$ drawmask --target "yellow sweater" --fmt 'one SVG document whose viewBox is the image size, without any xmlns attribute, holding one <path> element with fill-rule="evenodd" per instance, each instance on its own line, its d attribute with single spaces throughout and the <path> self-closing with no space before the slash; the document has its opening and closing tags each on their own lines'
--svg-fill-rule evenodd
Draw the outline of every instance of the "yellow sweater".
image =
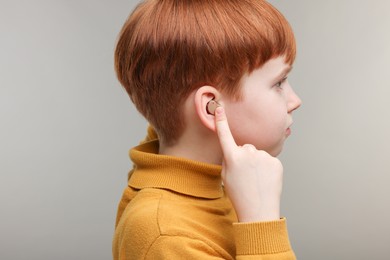
<svg viewBox="0 0 390 260">
<path fill-rule="evenodd" d="M 295 258 L 289 242 L 285 220 L 251 223 L 238 223 L 234 210 L 222 187 L 220 174 L 221 166 L 202 163 L 181 158 L 158 154 L 158 139 L 137 146 L 130 151 L 130 156 L 135 165 L 135 169 L 132 174 L 119 204 L 113 246 L 113 259 L 198 259 L 244 259 L 289 260 Z"/>
</svg>

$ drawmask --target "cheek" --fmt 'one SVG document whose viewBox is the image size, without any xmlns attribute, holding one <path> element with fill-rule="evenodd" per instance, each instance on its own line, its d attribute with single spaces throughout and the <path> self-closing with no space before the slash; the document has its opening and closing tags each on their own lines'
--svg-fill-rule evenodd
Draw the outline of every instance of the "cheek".
<svg viewBox="0 0 390 260">
<path fill-rule="evenodd" d="M 234 110 L 230 111 L 228 118 L 230 127 L 236 142 L 239 146 L 248 143 L 254 144 L 258 149 L 269 150 L 276 145 L 279 145 L 284 139 L 287 123 L 287 114 L 285 106 L 272 106 L 272 102 L 270 103 L 250 107 L 246 106 L 236 107 Z"/>
<path fill-rule="evenodd" d="M 255 85 L 253 86 L 250 85 L 244 90 L 242 101 L 230 103 L 225 107 L 229 124 L 237 143 L 240 144 L 259 142 L 269 146 L 268 142 L 274 142 L 274 139 L 280 138 L 281 135 L 285 133 L 287 114 L 286 102 L 283 95 L 274 89 L 262 88 Z"/>
<path fill-rule="evenodd" d="M 273 109 L 269 109 L 264 115 L 264 122 L 267 122 L 267 128 L 275 130 L 286 127 L 287 119 L 287 112 L 286 108 L 281 106 Z"/>
<path fill-rule="evenodd" d="M 257 104 L 246 111 L 248 118 L 253 121 L 254 125 L 265 130 L 265 132 L 275 131 L 281 127 L 285 127 L 287 116 L 287 110 L 285 102 L 279 98 L 270 98 L 266 100 L 258 101 L 257 100 Z"/>
</svg>

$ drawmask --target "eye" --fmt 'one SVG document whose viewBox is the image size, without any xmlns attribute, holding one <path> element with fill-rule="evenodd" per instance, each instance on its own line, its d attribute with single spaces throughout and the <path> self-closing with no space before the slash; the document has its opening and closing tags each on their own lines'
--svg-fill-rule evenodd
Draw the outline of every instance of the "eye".
<svg viewBox="0 0 390 260">
<path fill-rule="evenodd" d="M 279 88 L 283 88 L 283 85 L 287 79 L 287 77 L 283 78 L 282 80 L 275 84 L 275 87 Z"/>
</svg>

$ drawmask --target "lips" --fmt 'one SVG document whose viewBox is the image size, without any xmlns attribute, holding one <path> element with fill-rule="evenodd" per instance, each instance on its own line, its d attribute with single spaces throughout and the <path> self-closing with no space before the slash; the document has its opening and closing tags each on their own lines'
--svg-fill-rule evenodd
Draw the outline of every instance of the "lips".
<svg viewBox="0 0 390 260">
<path fill-rule="evenodd" d="M 286 136 L 292 135 L 291 134 L 291 127 L 293 123 L 292 121 L 291 124 L 289 124 L 288 128 L 286 130 Z"/>
<path fill-rule="evenodd" d="M 286 130 L 286 135 L 290 135 L 291 133 L 291 127 L 293 123 L 291 121 L 291 125 L 290 123 L 288 127 Z"/>
<path fill-rule="evenodd" d="M 286 136 L 292 135 L 291 134 L 291 130 L 292 129 L 288 128 L 286 130 Z"/>
</svg>

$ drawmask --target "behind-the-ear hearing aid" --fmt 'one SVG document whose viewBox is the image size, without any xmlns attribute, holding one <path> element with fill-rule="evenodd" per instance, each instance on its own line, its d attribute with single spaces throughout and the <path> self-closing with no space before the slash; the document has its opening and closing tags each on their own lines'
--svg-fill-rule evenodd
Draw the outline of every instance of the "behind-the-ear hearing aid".
<svg viewBox="0 0 390 260">
<path fill-rule="evenodd" d="M 217 107 L 221 106 L 218 102 L 214 100 L 211 100 L 207 103 L 206 110 L 208 114 L 215 115 L 215 111 Z"/>
</svg>

